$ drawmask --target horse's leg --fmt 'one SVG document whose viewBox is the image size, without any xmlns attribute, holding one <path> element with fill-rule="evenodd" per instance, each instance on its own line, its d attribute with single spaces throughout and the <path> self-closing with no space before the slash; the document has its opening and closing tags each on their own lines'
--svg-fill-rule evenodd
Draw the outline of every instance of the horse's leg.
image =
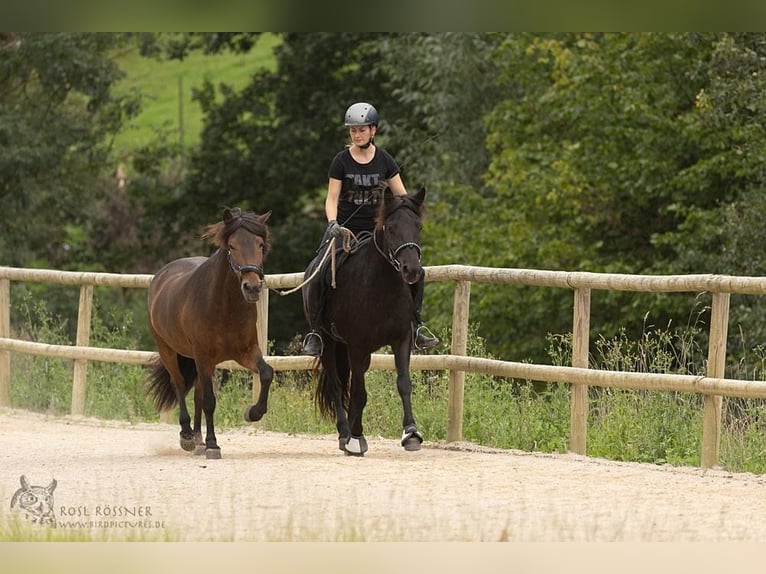
<svg viewBox="0 0 766 574">
<path fill-rule="evenodd" d="M 180 445 L 183 450 L 191 452 L 195 450 L 196 440 L 191 424 L 191 419 L 185 400 L 186 391 L 185 389 L 178 394 L 179 414 L 179 422 L 181 427 L 180 436 Z"/>
<path fill-rule="evenodd" d="M 256 354 L 255 363 L 251 370 L 259 372 L 260 386 L 259 396 L 256 404 L 245 408 L 244 417 L 247 422 L 254 422 L 260 420 L 267 411 L 269 390 L 273 379 L 273 368 L 267 364 L 263 358 L 262 353 L 258 347 Z"/>
<path fill-rule="evenodd" d="M 175 351 L 160 338 L 155 335 L 159 355 L 163 364 L 168 371 L 172 385 L 177 397 L 177 402 L 179 406 L 179 424 L 181 428 L 179 441 L 182 449 L 186 451 L 194 451 L 194 436 L 191 425 L 191 419 L 187 409 L 185 397 L 188 391 L 184 375 L 179 366 L 179 357 Z"/>
<path fill-rule="evenodd" d="M 412 411 L 411 398 L 411 394 L 412 386 L 409 371 L 411 346 L 409 337 L 396 346 L 392 346 L 394 352 L 397 375 L 397 389 L 402 402 L 403 412 L 403 432 L 401 442 L 402 446 L 408 451 L 415 451 L 419 450 L 423 439 L 422 435 L 417 429 Z"/>
<path fill-rule="evenodd" d="M 194 447 L 194 454 L 200 455 L 205 453 L 205 443 L 202 437 L 201 427 L 203 394 L 203 387 L 195 381 L 194 384 L 194 407 L 193 432 L 195 446 Z"/>
<path fill-rule="evenodd" d="M 350 353 L 351 384 L 348 416 L 351 436 L 347 443 L 345 450 L 348 455 L 363 456 L 368 449 L 368 445 L 364 435 L 362 419 L 367 400 L 367 394 L 365 384 L 365 374 L 369 367 L 371 358 L 369 354 L 365 355 Z"/>
<path fill-rule="evenodd" d="M 213 387 L 213 376 L 215 365 L 214 363 L 207 364 L 201 363 L 198 359 L 197 364 L 198 376 L 196 384 L 202 387 L 202 409 L 204 413 L 206 422 L 205 453 L 207 459 L 221 459 L 220 447 L 217 444 L 214 428 L 214 413 L 216 405 L 216 399 Z"/>
<path fill-rule="evenodd" d="M 336 428 L 338 432 L 339 449 L 347 453 L 346 446 L 351 437 L 351 432 L 344 403 L 344 396 L 349 374 L 347 354 L 347 348 L 345 344 L 333 341 L 328 341 L 323 350 L 321 358 L 324 375 L 329 378 L 328 383 L 333 390 L 333 397 L 332 401 L 336 419 Z"/>
</svg>

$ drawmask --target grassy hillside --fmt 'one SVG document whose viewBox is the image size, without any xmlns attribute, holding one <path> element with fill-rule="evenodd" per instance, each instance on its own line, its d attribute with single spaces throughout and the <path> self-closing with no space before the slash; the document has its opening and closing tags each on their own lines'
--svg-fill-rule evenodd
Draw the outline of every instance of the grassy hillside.
<svg viewBox="0 0 766 574">
<path fill-rule="evenodd" d="M 279 40 L 276 36 L 266 33 L 261 36 L 257 45 L 248 54 L 230 54 L 206 55 L 195 52 L 183 61 L 160 61 L 140 56 L 137 49 L 120 55 L 116 60 L 127 75 L 118 86 L 118 91 L 138 90 L 144 97 L 142 112 L 115 140 L 117 155 L 124 159 L 135 148 L 150 142 L 158 131 L 164 131 L 187 147 L 197 144 L 202 124 L 202 115 L 198 105 L 191 98 L 193 88 L 201 85 L 206 78 L 215 84 L 224 83 L 240 88 L 248 83 L 253 72 L 261 68 L 271 68 L 275 65 L 272 50 Z"/>
</svg>

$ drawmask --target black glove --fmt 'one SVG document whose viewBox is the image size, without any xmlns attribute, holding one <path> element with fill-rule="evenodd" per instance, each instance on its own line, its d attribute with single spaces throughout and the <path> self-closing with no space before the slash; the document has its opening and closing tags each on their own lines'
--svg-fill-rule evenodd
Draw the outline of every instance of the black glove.
<svg viewBox="0 0 766 574">
<path fill-rule="evenodd" d="M 337 222 L 336 220 L 331 220 L 328 224 L 327 232 L 329 237 L 338 238 L 342 236 L 341 226 Z"/>
</svg>

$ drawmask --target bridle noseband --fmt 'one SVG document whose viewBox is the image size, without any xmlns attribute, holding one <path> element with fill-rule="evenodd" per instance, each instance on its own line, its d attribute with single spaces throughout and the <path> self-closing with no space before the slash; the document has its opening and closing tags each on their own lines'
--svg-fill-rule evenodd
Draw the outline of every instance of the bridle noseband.
<svg viewBox="0 0 766 574">
<path fill-rule="evenodd" d="M 231 252 L 231 247 L 227 251 L 227 259 L 232 269 L 240 278 L 243 273 L 252 272 L 256 273 L 262 281 L 264 278 L 264 272 L 263 268 L 255 264 L 245 265 L 240 266 L 233 260 Z"/>
<path fill-rule="evenodd" d="M 401 271 L 401 265 L 397 258 L 398 253 L 406 248 L 411 247 L 417 250 L 419 262 L 421 259 L 421 249 L 418 243 L 414 242 L 406 242 L 400 245 L 395 249 L 387 248 L 387 254 L 383 252 L 377 241 L 377 233 L 373 233 L 373 242 L 378 252 L 393 266 L 396 271 Z M 385 235 L 385 224 L 381 230 Z"/>
</svg>

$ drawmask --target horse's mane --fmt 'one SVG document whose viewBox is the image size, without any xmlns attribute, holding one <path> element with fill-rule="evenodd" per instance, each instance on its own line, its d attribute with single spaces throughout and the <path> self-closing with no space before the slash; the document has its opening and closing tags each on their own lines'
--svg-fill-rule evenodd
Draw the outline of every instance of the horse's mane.
<svg viewBox="0 0 766 574">
<path fill-rule="evenodd" d="M 217 247 L 221 247 L 225 245 L 228 239 L 235 231 L 241 227 L 253 234 L 263 237 L 265 241 L 264 250 L 264 255 L 267 254 L 271 247 L 271 241 L 270 230 L 264 221 L 262 221 L 261 216 L 253 212 L 242 212 L 240 208 L 234 208 L 230 210 L 231 216 L 227 221 L 221 221 L 207 226 L 202 234 L 202 239 L 208 239 L 211 243 Z"/>
</svg>

